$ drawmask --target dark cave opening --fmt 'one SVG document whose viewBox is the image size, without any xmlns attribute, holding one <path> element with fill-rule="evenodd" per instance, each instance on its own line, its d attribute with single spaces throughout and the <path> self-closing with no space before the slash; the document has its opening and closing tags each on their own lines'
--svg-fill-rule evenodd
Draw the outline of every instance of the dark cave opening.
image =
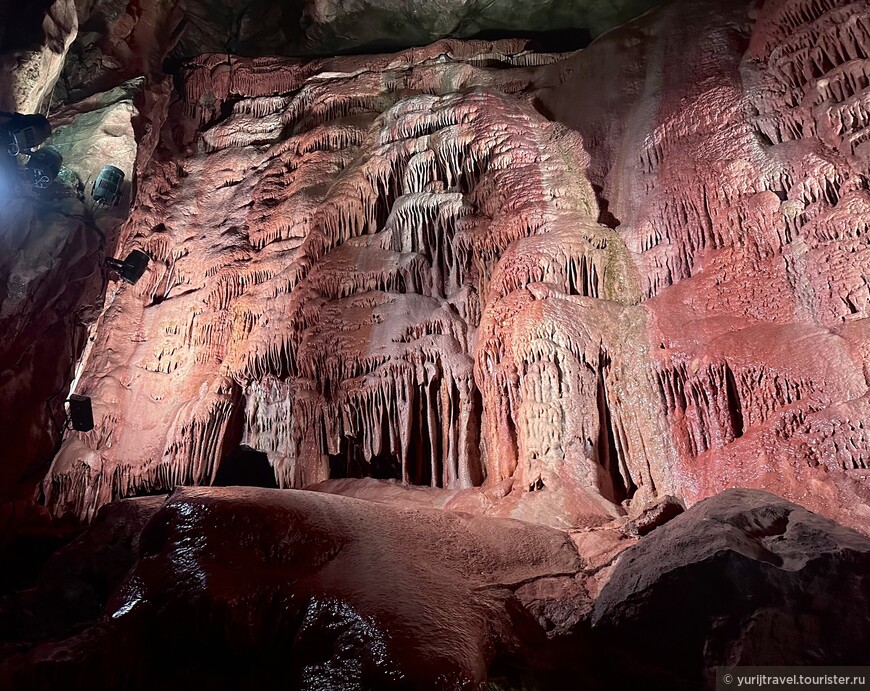
<svg viewBox="0 0 870 691">
<path fill-rule="evenodd" d="M 368 477 L 383 480 L 402 480 L 401 461 L 393 454 L 385 453 L 373 455 L 370 461 L 365 460 L 361 443 L 352 438 L 345 437 L 341 439 L 339 453 L 329 455 L 329 479 L 341 479 L 352 478 L 359 479 Z"/>
<path fill-rule="evenodd" d="M 375 479 L 390 480 L 401 480 L 401 464 L 399 459 L 395 456 L 391 454 L 382 454 L 372 457 L 370 465 L 370 476 Z"/>
<path fill-rule="evenodd" d="M 507 39 L 524 39 L 528 41 L 526 49 L 537 52 L 552 53 L 572 52 L 586 47 L 592 42 L 592 34 L 588 28 L 579 27 L 550 30 L 546 31 L 489 29 L 467 37 L 468 39 L 493 41 Z"/>
<path fill-rule="evenodd" d="M 44 36 L 43 22 L 47 11 L 52 5 L 52 0 L 37 0 L 32 2 L 16 3 L 0 3 L 0 45 L 0 52 L 8 52 L 32 50 L 39 46 Z"/>
<path fill-rule="evenodd" d="M 599 357 L 596 398 L 599 415 L 599 434 L 595 445 L 597 461 L 605 470 L 610 478 L 611 486 L 611 495 L 607 498 L 618 504 L 632 497 L 636 488 L 627 471 L 623 472 L 622 463 L 613 423 L 612 415 L 607 393 L 606 378 L 611 361 L 609 356 L 602 351 Z"/>
<path fill-rule="evenodd" d="M 730 419 L 735 438 L 742 437 L 744 430 L 744 422 L 741 404 L 736 383 L 733 372 L 727 364 L 725 366 L 725 376 L 726 394 Z"/>
<path fill-rule="evenodd" d="M 353 438 L 343 437 L 340 443 L 339 453 L 329 455 L 329 479 L 360 478 L 368 477 L 368 464 L 363 458 L 361 446 Z"/>
<path fill-rule="evenodd" d="M 509 448 L 516 450 L 518 449 L 518 438 L 516 424 L 510 414 L 506 414 L 503 419 L 504 427 L 510 444 Z M 512 466 L 511 473 L 516 467 L 517 461 L 515 456 Z"/>
<path fill-rule="evenodd" d="M 408 462 L 408 479 L 411 484 L 428 486 L 433 484 L 440 487 L 440 454 L 435 453 L 429 433 L 428 407 L 423 404 L 430 394 L 426 389 L 426 385 L 420 385 L 414 392 L 414 398 Z"/>
<path fill-rule="evenodd" d="M 223 459 L 216 474 L 213 486 L 243 486 L 269 488 L 278 488 L 274 473 L 266 454 L 245 445 L 239 445 L 236 449 Z"/>
<path fill-rule="evenodd" d="M 449 411 L 440 411 L 438 403 L 441 381 L 435 380 L 415 388 L 412 392 L 406 475 L 410 485 L 443 488 L 449 478 L 459 474 L 460 468 L 454 468 L 449 472 L 445 465 L 447 453 L 441 433 L 442 423 L 438 415 L 449 415 L 448 425 L 457 431 L 460 417 L 459 392 L 454 383 L 451 395 L 452 404 Z M 399 449 L 392 449 L 394 442 L 387 417 L 382 417 L 380 431 L 380 448 L 386 450 L 366 462 L 361 441 L 351 437 L 342 438 L 338 453 L 329 455 L 329 479 L 357 478 L 391 479 L 402 481 L 402 466 Z M 470 480 L 475 487 L 483 483 L 485 473 L 473 452 L 480 444 L 480 419 L 483 407 L 482 396 L 475 386 L 471 388 L 471 408 L 465 437 L 470 451 Z M 509 421 L 511 438 L 516 440 L 516 432 Z"/>
<path fill-rule="evenodd" d="M 612 229 L 616 229 L 620 226 L 621 222 L 609 209 L 610 203 L 608 199 L 604 196 L 604 190 L 601 185 L 593 184 L 592 187 L 599 204 L 599 215 L 598 222 Z"/>
<path fill-rule="evenodd" d="M 471 387 L 471 402 L 472 406 L 469 418 L 469 424 L 468 435 L 470 442 L 470 448 L 474 451 L 476 455 L 471 464 L 471 481 L 474 486 L 479 486 L 483 484 L 486 478 L 485 468 L 480 461 L 481 435 L 481 423 L 483 416 L 483 400 L 481 392 L 476 385 Z"/>
</svg>

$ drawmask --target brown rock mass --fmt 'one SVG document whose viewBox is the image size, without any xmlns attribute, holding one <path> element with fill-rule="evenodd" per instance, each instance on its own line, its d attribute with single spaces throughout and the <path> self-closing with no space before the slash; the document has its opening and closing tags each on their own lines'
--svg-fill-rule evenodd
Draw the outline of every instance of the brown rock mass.
<svg viewBox="0 0 870 691">
<path fill-rule="evenodd" d="M 563 531 L 518 521 L 426 509 L 402 509 L 325 493 L 237 488 L 180 488 L 159 508 L 140 535 L 138 560 L 95 624 L 78 634 L 11 656 L 0 667 L 3 688 L 36 690 L 66 688 L 181 690 L 194 681 L 220 691 L 239 688 L 447 690 L 485 691 L 490 688 L 609 689 L 645 685 L 655 689 L 715 688 L 713 666 L 783 664 L 867 664 L 870 539 L 760 490 L 731 490 L 702 502 L 632 545 L 624 539 L 616 545 L 621 558 L 597 563 L 587 557 L 591 542 L 571 540 Z M 127 530 L 154 507 L 122 502 L 104 513 L 85 537 L 59 555 L 58 565 L 70 564 L 72 582 L 89 582 L 80 567 L 88 555 L 126 557 Z M 110 513 L 121 528 L 105 535 Z"/>
</svg>

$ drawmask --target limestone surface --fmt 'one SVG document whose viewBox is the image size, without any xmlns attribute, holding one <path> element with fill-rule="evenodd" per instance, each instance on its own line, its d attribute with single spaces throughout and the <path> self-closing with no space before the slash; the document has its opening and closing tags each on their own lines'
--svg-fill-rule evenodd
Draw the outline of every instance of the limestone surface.
<svg viewBox="0 0 870 691">
<path fill-rule="evenodd" d="M 7 155 L 0 195 L 0 550 L 28 531 L 58 540 L 83 522 L 92 526 L 49 561 L 33 588 L 0 594 L 0 688 L 241 688 L 359 689 L 616 688 L 713 688 L 713 668 L 737 664 L 869 664 L 867 588 L 870 506 L 870 5 L 849 0 L 675 0 L 595 39 L 540 32 L 582 24 L 591 36 L 648 6 L 639 2 L 518 3 L 462 1 L 136 2 L 55 0 L 0 16 L 0 90 L 4 108 L 47 111 L 65 167 L 47 191 L 24 190 Z M 118 208 L 95 207 L 87 187 L 107 162 L 121 168 L 127 179 Z M 85 433 L 65 428 L 63 400 L 72 392 L 92 399 L 95 426 Z M 106 260 L 138 249 L 150 258 L 141 280 L 125 283 Z M 202 487 L 236 482 L 269 485 L 275 489 Z"/>
<path fill-rule="evenodd" d="M 121 233 L 119 252 L 143 248 L 154 261 L 140 284 L 110 289 L 77 385 L 95 400 L 96 430 L 67 438 L 43 487 L 52 510 L 85 517 L 114 497 L 212 481 L 224 456 L 240 441 L 267 455 L 280 487 L 305 487 L 340 478 L 370 478 L 459 492 L 467 507 L 562 526 L 586 526 L 652 505 L 668 494 L 690 504 L 734 485 L 765 488 L 866 531 L 870 525 L 867 417 L 868 217 L 867 120 L 868 8 L 859 2 L 769 2 L 754 15 L 744 3 L 677 2 L 607 34 L 587 49 L 567 54 L 532 53 L 524 41 L 446 41 L 392 55 L 311 60 L 204 55 L 186 64 L 171 99 L 155 100 L 150 149 L 141 153 L 135 205 Z"/>
</svg>

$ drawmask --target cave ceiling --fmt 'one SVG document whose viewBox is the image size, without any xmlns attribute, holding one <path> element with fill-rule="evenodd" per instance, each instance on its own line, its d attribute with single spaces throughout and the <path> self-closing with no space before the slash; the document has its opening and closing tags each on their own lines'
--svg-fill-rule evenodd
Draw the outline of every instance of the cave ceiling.
<svg viewBox="0 0 870 691">
<path fill-rule="evenodd" d="M 652 0 L 550 0 L 532 3 L 513 0 L 414 0 L 399 2 L 380 0 L 354 0 L 345 3 L 332 0 L 298 0 L 279 2 L 268 0 L 215 2 L 203 1 L 138 3 L 100 0 L 92 3 L 78 2 L 79 35 L 72 49 L 58 96 L 62 98 L 76 97 L 117 81 L 119 72 L 126 76 L 162 68 L 164 57 L 170 70 L 184 60 L 203 53 L 220 52 L 246 56 L 315 56 L 386 51 L 427 44 L 442 38 L 528 38 L 541 50 L 562 51 L 580 48 L 599 35 L 660 4 Z"/>
</svg>

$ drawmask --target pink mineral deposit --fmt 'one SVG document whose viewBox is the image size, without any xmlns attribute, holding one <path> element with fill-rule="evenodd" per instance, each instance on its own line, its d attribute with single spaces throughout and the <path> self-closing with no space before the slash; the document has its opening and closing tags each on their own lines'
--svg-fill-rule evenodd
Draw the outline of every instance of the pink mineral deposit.
<svg viewBox="0 0 870 691">
<path fill-rule="evenodd" d="M 213 481 L 221 461 L 239 441 L 267 455 L 279 487 L 305 487 L 341 477 L 375 477 L 454 491 L 512 482 L 506 506 L 490 510 L 575 526 L 674 494 L 690 504 L 733 485 L 768 489 L 865 531 L 870 529 L 867 457 L 867 222 L 867 8 L 861 3 L 768 1 L 753 18 L 739 2 L 716 11 L 672 4 L 571 54 L 530 54 L 522 41 L 438 43 L 392 55 L 305 60 L 204 55 L 185 65 L 173 98 L 156 102 L 154 148 L 138 152 L 136 198 L 118 247 L 145 250 L 154 261 L 137 286 L 112 285 L 82 361 L 77 389 L 95 401 L 96 430 L 67 437 L 43 485 L 51 511 L 87 517 L 112 498 Z M 544 489 L 547 501 L 521 496 Z"/>
<path fill-rule="evenodd" d="M 115 575 L 107 608 L 93 626 L 17 656 L 4 669 L 26 686 L 37 668 L 48 688 L 58 660 L 81 659 L 80 670 L 111 654 L 113 640 L 143 642 L 137 665 L 165 654 L 144 632 L 179 628 L 207 649 L 200 616 L 225 626 L 232 655 L 267 638 L 270 625 L 305 653 L 329 629 L 360 669 L 372 688 L 482 689 L 513 658 L 554 682 L 585 671 L 589 688 L 608 688 L 607 667 L 637 682 L 648 668 L 691 689 L 716 685 L 710 671 L 719 665 L 780 663 L 789 654 L 807 665 L 864 662 L 859 644 L 836 647 L 835 620 L 855 616 L 855 640 L 866 643 L 866 579 L 870 502 L 870 4 L 845 0 L 677 0 L 616 26 L 651 3 L 616 3 L 612 17 L 594 3 L 564 2 L 596 39 L 580 50 L 550 51 L 534 26 L 504 29 L 491 14 L 512 3 L 311 0 L 288 7 L 116 2 L 78 8 L 59 0 L 43 12 L 40 49 L 4 55 L 12 80 L 3 86 L 4 107 L 48 111 L 69 170 L 52 197 L 17 199 L 0 208 L 0 328 L 0 403 L 8 452 L 0 476 L 4 524 L 95 524 L 65 555 L 93 551 L 107 525 L 117 525 L 128 575 Z M 83 191 L 103 164 L 116 161 L 129 180 L 119 208 L 94 212 Z M 60 431 L 63 398 L 71 392 L 91 398 L 95 426 L 88 432 Z M 103 274 L 100 258 L 147 252 L 149 268 L 134 285 Z M 274 490 L 218 488 L 233 463 L 256 464 Z M 688 604 L 668 638 L 656 629 L 684 593 Z M 828 598 L 829 584 L 846 582 L 853 615 Z M 292 672 L 299 688 L 333 688 L 302 667 Z M 141 496 L 174 492 L 164 504 Z M 234 568 L 251 564 L 250 584 Z M 272 621 L 263 602 L 280 604 Z"/>
</svg>

